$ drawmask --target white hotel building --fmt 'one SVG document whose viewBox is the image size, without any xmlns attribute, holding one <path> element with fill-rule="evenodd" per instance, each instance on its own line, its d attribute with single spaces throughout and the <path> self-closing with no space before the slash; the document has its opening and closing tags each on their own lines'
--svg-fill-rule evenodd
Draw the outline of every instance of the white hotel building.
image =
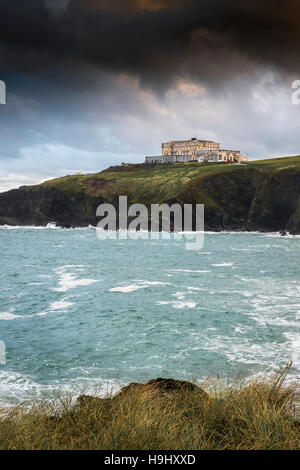
<svg viewBox="0 0 300 470">
<path fill-rule="evenodd" d="M 153 156 L 145 157 L 145 163 L 165 163 L 188 162 L 204 162 L 227 163 L 239 163 L 248 161 L 248 156 L 244 155 L 241 155 L 240 151 L 234 150 L 220 149 L 220 144 L 213 141 L 200 140 L 196 138 L 185 141 L 170 141 L 162 144 L 162 156 Z"/>
</svg>

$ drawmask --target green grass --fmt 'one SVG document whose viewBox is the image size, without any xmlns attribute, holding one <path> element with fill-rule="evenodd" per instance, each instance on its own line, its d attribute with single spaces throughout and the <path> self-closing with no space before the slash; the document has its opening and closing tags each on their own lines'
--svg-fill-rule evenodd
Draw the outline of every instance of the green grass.
<svg viewBox="0 0 300 470">
<path fill-rule="evenodd" d="M 181 194 L 185 193 L 194 181 L 214 175 L 240 171 L 244 168 L 237 165 L 221 165 L 215 164 L 201 165 L 197 164 L 143 165 L 129 165 L 118 167 L 112 167 L 99 173 L 86 175 L 78 175 L 68 176 L 47 181 L 38 186 L 26 187 L 29 189 L 52 188 L 70 193 L 85 193 L 91 196 L 102 198 L 113 203 L 118 202 L 119 195 L 127 195 L 130 204 L 139 203 L 149 204 L 154 203 L 160 204 L 167 201 L 174 200 L 180 202 Z M 208 202 L 203 195 L 203 201 Z"/>
<path fill-rule="evenodd" d="M 262 184 L 263 178 L 266 182 L 270 176 L 280 173 L 288 175 L 296 171 L 300 171 L 300 156 L 248 162 L 242 165 L 232 164 L 210 164 L 188 163 L 147 165 L 143 164 L 130 164 L 112 167 L 98 173 L 85 175 L 71 175 L 47 181 L 38 186 L 26 187 L 32 190 L 36 189 L 51 188 L 70 194 L 86 194 L 95 198 L 100 198 L 108 202 L 118 205 L 119 196 L 128 195 L 128 204 L 143 203 L 149 208 L 150 204 L 157 204 L 177 202 L 183 204 L 192 202 L 205 204 L 207 210 L 218 211 L 222 212 L 225 204 L 228 211 L 232 205 L 234 214 L 236 207 L 240 203 L 242 210 L 244 206 L 236 196 L 236 187 L 247 188 L 252 183 Z"/>
<path fill-rule="evenodd" d="M 290 165 L 292 165 L 297 168 L 300 169 L 300 155 L 297 156 L 285 157 L 276 158 L 272 159 L 257 160 L 255 161 L 251 161 L 246 165 L 252 166 L 256 166 L 276 169 L 280 168 L 282 169 L 290 167 Z"/>
<path fill-rule="evenodd" d="M 213 390 L 206 398 L 196 390 L 177 392 L 171 399 L 148 390 L 136 390 L 101 400 L 88 400 L 74 406 L 71 396 L 58 399 L 37 402 L 31 405 L 21 406 L 0 421 L 0 449 L 79 449 L 122 450 L 128 449 L 161 450 L 168 449 L 177 450 L 196 449 L 237 450 L 259 450 L 300 449 L 300 421 L 295 418 L 295 387 L 284 385 L 287 369 L 271 380 L 258 380 L 250 384 L 238 383 Z"/>
<path fill-rule="evenodd" d="M 192 182 L 196 179 L 200 179 L 228 173 L 249 171 L 254 169 L 259 171 L 270 172 L 281 170 L 295 169 L 300 170 L 300 156 L 252 161 L 246 164 L 241 165 L 231 164 L 201 164 L 197 163 L 175 164 L 157 164 L 153 165 L 133 164 L 129 164 L 122 166 L 111 167 L 98 173 L 85 175 L 71 175 L 47 181 L 38 186 L 32 186 L 27 188 L 50 187 L 54 187 L 63 191 L 74 192 L 86 192 L 95 196 L 108 196 L 113 193 L 127 191 L 133 190 L 138 196 L 139 201 L 141 196 L 156 195 L 157 201 L 168 198 L 180 193 Z M 102 180 L 107 181 L 107 184 L 99 185 L 95 184 L 95 180 Z"/>
</svg>

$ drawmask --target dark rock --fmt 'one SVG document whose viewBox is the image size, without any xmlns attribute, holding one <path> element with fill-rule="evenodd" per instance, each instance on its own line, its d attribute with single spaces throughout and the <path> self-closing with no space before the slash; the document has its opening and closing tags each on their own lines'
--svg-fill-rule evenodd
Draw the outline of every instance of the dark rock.
<svg viewBox="0 0 300 470">
<path fill-rule="evenodd" d="M 171 398 L 176 394 L 182 392 L 192 392 L 197 391 L 203 397 L 209 397 L 202 389 L 191 383 L 187 381 L 183 381 L 171 379 L 158 378 L 151 380 L 145 384 L 137 383 L 131 383 L 125 387 L 120 390 L 119 395 L 125 395 L 123 394 L 138 392 L 138 393 L 145 392 L 152 392 L 166 397 Z"/>
<path fill-rule="evenodd" d="M 157 378 L 158 379 L 153 379 L 146 383 L 137 383 L 133 382 L 124 387 L 112 398 L 102 398 L 84 395 L 79 396 L 76 402 L 75 408 L 86 407 L 95 407 L 104 405 L 106 403 L 111 403 L 115 400 L 122 397 L 126 398 L 126 395 L 130 394 L 131 395 L 135 393 L 140 394 L 144 392 L 151 394 L 153 397 L 157 397 L 171 399 L 182 392 L 185 393 L 189 392 L 198 393 L 200 398 L 208 398 L 208 395 L 201 388 L 190 382 L 171 379 Z"/>
<path fill-rule="evenodd" d="M 106 399 L 102 399 L 102 398 L 84 395 L 82 395 L 78 397 L 76 403 L 76 407 L 80 407 L 85 406 L 83 407 L 90 406 L 98 406 L 102 404 Z"/>
<path fill-rule="evenodd" d="M 56 189 L 41 186 L 34 189 L 26 188 L 21 188 L 17 190 L 13 190 L 0 194 L 0 224 L 47 226 L 48 223 L 54 223 L 58 226 L 67 228 L 76 227 L 84 227 L 97 224 L 96 211 L 97 206 L 104 201 L 100 198 L 96 198 L 84 193 L 73 194 Z"/>
<path fill-rule="evenodd" d="M 192 391 L 199 389 L 196 385 L 191 383 L 187 381 L 183 381 L 171 379 L 157 378 L 158 379 L 153 379 L 147 382 L 145 386 L 150 386 L 158 388 L 164 391 L 183 391 L 181 390 Z"/>
</svg>

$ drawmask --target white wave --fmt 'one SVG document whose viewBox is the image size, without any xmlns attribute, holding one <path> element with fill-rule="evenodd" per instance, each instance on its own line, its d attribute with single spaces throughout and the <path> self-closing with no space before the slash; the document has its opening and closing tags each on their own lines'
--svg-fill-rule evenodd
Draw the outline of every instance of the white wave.
<svg viewBox="0 0 300 470">
<path fill-rule="evenodd" d="M 224 262 L 224 263 L 217 264 L 213 264 L 210 266 L 217 267 L 229 267 L 233 265 L 232 263 L 228 263 Z"/>
<path fill-rule="evenodd" d="M 38 317 L 42 317 L 46 316 L 50 313 L 53 313 L 58 311 L 62 311 L 66 312 L 73 304 L 74 303 L 67 301 L 68 297 L 62 299 L 61 300 L 52 302 L 46 310 L 42 311 L 37 314 Z"/>
<path fill-rule="evenodd" d="M 88 279 L 84 278 L 79 280 L 73 273 L 65 272 L 71 268 L 77 268 L 77 271 L 82 271 L 83 265 L 68 265 L 66 266 L 62 266 L 54 271 L 60 276 L 59 283 L 59 287 L 51 288 L 52 291 L 59 292 L 65 292 L 71 289 L 81 286 L 87 286 L 102 281 L 102 279 Z"/>
<path fill-rule="evenodd" d="M 185 231 L 183 232 L 176 232 L 175 235 L 193 235 L 216 236 L 244 235 L 251 236 L 258 236 L 261 238 L 268 237 L 284 239 L 300 238 L 300 235 L 293 235 L 288 232 L 286 236 L 282 237 L 282 235 L 278 232 L 270 232 L 248 231 Z M 3 229 L 9 230 L 13 229 L 20 230 L 43 230 L 47 229 L 64 230 L 72 231 L 73 230 L 93 230 L 102 231 L 97 227 L 90 225 L 83 227 L 73 227 L 66 229 L 62 227 L 58 226 L 54 223 L 49 223 L 45 226 L 25 225 L 0 225 L 0 230 Z M 119 232 L 129 233 L 132 238 L 136 233 L 139 238 L 141 233 L 149 234 L 152 232 L 146 231 L 142 231 L 138 232 L 126 230 L 121 231 L 105 231 L 108 233 L 115 233 L 118 235 Z M 162 231 L 159 235 L 163 234 L 169 236 L 173 236 L 173 233 Z M 207 254 L 206 252 L 201 254 Z"/>
<path fill-rule="evenodd" d="M 186 294 L 188 293 L 185 292 L 178 292 L 174 294 L 171 295 L 178 298 L 178 300 L 182 300 L 184 299 Z"/>
<path fill-rule="evenodd" d="M 16 315 L 10 312 L 0 312 L 0 320 L 12 320 L 17 319 L 24 318 L 24 316 L 18 315 Z"/>
<path fill-rule="evenodd" d="M 112 292 L 130 293 L 141 289 L 145 289 L 151 286 L 155 286 L 159 285 L 163 286 L 164 285 L 170 285 L 172 284 L 166 282 L 152 281 L 136 281 L 136 284 L 134 284 L 122 286 L 115 287 L 110 289 L 109 291 Z"/>
<path fill-rule="evenodd" d="M 83 368 L 73 368 L 69 370 L 77 372 L 76 378 L 63 380 L 57 380 L 51 381 L 45 384 L 40 383 L 32 376 L 12 371 L 0 371 L 0 406 L 5 407 L 10 407 L 32 399 L 36 400 L 43 397 L 55 396 L 56 393 L 71 393 L 74 401 L 77 397 L 83 393 L 101 397 L 109 396 L 119 391 L 121 387 L 125 385 L 125 382 L 115 379 L 105 379 L 89 377 L 90 370 L 94 374 L 94 368 L 88 368 L 85 370 L 79 370 Z"/>
<path fill-rule="evenodd" d="M 234 326 L 234 331 L 237 333 L 242 333 L 242 334 L 246 333 L 246 329 L 242 327 L 238 326 L 236 326 L 235 328 Z"/>
<path fill-rule="evenodd" d="M 50 311 L 63 310 L 64 310 L 72 306 L 74 304 L 71 302 L 65 300 L 65 299 L 61 299 L 63 300 L 53 302 L 50 304 L 49 309 Z"/>
<path fill-rule="evenodd" d="M 266 238 L 267 237 L 284 239 L 291 238 L 296 238 L 300 236 L 298 235 L 293 235 L 288 232 L 287 233 L 285 236 L 283 236 L 278 232 L 269 232 L 264 234 Z"/>
<path fill-rule="evenodd" d="M 259 345 L 244 334 L 236 334 L 233 336 L 227 336 L 220 334 L 209 336 L 207 334 L 198 332 L 193 329 L 189 332 L 196 346 L 190 348 L 189 351 L 198 350 L 202 350 L 224 355 L 230 361 L 235 363 L 248 364 L 256 368 L 259 366 L 265 371 L 271 368 L 273 371 L 278 370 L 278 368 L 292 359 L 292 350 L 290 341 L 279 343 L 277 341 L 271 342 L 263 342 Z M 299 365 L 296 369 L 296 374 L 299 373 Z M 290 379 L 293 380 L 295 377 L 294 372 Z"/>
<path fill-rule="evenodd" d="M 73 289 L 80 286 L 87 286 L 101 281 L 102 280 L 86 279 L 77 279 L 72 275 L 67 273 L 60 279 L 59 283 L 60 287 L 50 289 L 57 292 L 65 292 L 71 289 Z"/>
<path fill-rule="evenodd" d="M 227 236 L 230 235 L 261 235 L 261 232 L 255 231 L 251 232 L 241 231 L 205 231 L 204 234 L 207 235 Z M 201 231 L 200 233 L 202 233 Z"/>
<path fill-rule="evenodd" d="M 127 286 L 111 288 L 109 291 L 111 292 L 115 292 L 128 293 L 136 291 L 144 288 L 143 286 L 133 285 L 129 285 Z"/>
<path fill-rule="evenodd" d="M 247 291 L 243 291 L 242 294 L 244 297 L 252 297 L 256 294 L 253 292 Z M 238 294 L 238 291 L 237 292 Z"/>
<path fill-rule="evenodd" d="M 74 230 L 86 230 L 95 229 L 97 228 L 90 225 L 85 227 L 73 227 L 66 229 L 62 227 L 58 226 L 54 223 L 49 223 L 45 226 L 25 225 L 10 225 L 6 224 L 4 225 L 0 225 L 0 229 L 11 230 L 15 229 L 16 230 L 45 230 L 49 229 L 60 230 L 67 230 L 68 232 Z"/>
<path fill-rule="evenodd" d="M 172 269 L 168 271 L 175 272 L 192 273 L 209 273 L 212 271 L 206 270 L 198 270 L 182 269 Z"/>
<path fill-rule="evenodd" d="M 191 291 L 207 291 L 208 289 L 209 288 L 203 287 L 204 288 L 199 287 L 187 286 L 187 289 Z"/>
<path fill-rule="evenodd" d="M 293 364 L 299 368 L 300 368 L 300 335 L 299 331 L 297 332 L 288 332 L 284 333 L 284 335 L 288 340 L 290 345 L 293 363 Z"/>
<path fill-rule="evenodd" d="M 57 227 L 55 223 L 48 223 L 46 227 L 46 228 L 55 229 L 59 228 L 61 227 Z"/>
<path fill-rule="evenodd" d="M 61 227 L 59 227 L 52 223 L 50 223 L 45 226 L 41 226 L 23 225 L 22 226 L 18 225 L 14 226 L 10 225 L 2 225 L 1 224 L 0 229 L 13 230 L 37 230 L 56 229 L 61 229 Z"/>
<path fill-rule="evenodd" d="M 65 265 L 61 266 L 55 270 L 55 272 L 60 273 L 60 272 L 64 272 L 65 269 L 74 268 L 83 268 L 86 266 L 82 265 L 70 264 L 72 265 Z"/>
<path fill-rule="evenodd" d="M 170 305 L 175 309 L 183 309 L 187 308 L 191 309 L 196 307 L 197 303 L 195 302 L 189 301 L 183 302 L 185 301 L 159 301 L 155 304 L 158 305 Z"/>
<path fill-rule="evenodd" d="M 253 250 L 250 248 L 231 248 L 232 251 L 239 251 L 246 252 L 250 252 Z"/>
</svg>

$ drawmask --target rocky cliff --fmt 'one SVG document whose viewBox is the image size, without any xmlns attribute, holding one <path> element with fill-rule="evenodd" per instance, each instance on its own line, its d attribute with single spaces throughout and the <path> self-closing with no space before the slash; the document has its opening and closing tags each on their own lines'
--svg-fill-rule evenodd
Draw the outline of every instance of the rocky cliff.
<svg viewBox="0 0 300 470">
<path fill-rule="evenodd" d="M 36 186 L 23 187 L 0 194 L 0 224 L 19 225 L 46 225 L 51 222 L 64 227 L 97 225 L 96 207 L 103 202 L 113 203 L 117 209 L 119 196 L 128 195 L 128 204 L 139 203 L 145 204 L 149 208 L 152 203 L 205 204 L 205 226 L 207 230 L 229 230 L 274 231 L 286 230 L 294 234 L 300 234 L 300 157 L 288 157 L 252 162 L 245 165 L 225 164 L 207 164 L 127 165 L 109 168 L 97 174 L 69 176 L 49 181 Z"/>
</svg>

